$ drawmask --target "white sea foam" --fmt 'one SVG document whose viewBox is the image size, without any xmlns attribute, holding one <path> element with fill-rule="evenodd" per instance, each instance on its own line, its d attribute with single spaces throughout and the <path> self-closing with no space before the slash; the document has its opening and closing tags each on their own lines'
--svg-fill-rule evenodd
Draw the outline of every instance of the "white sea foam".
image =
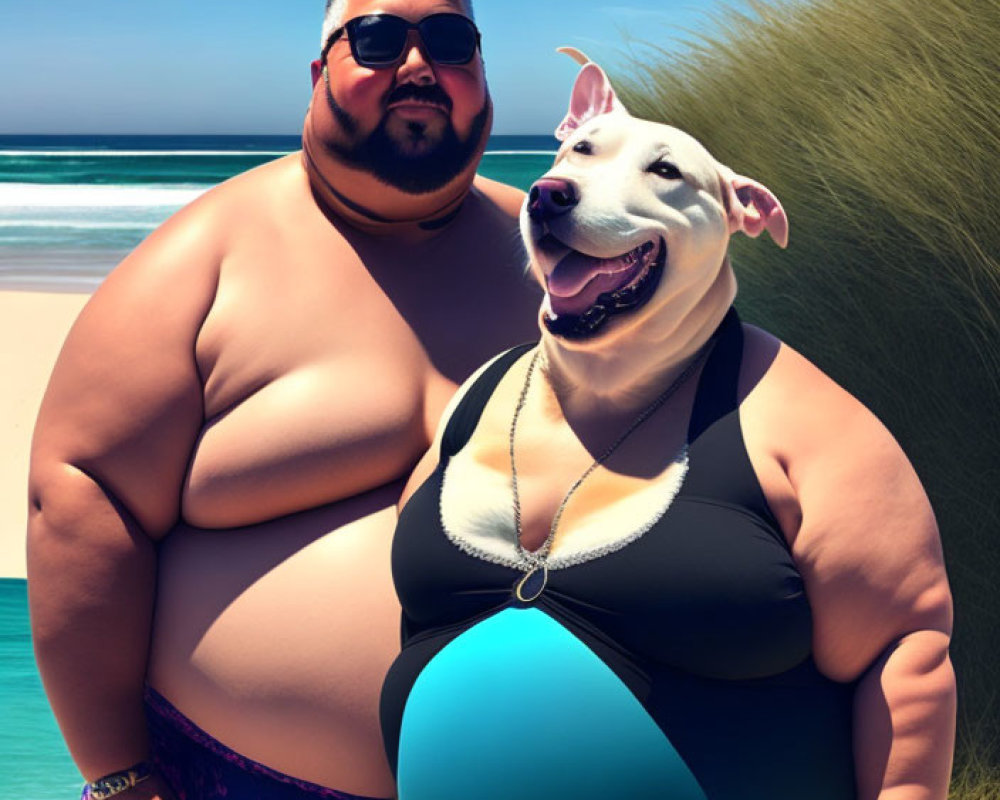
<svg viewBox="0 0 1000 800">
<path fill-rule="evenodd" d="M 205 156 L 216 157 L 225 157 L 230 156 L 237 157 L 260 156 L 273 157 L 287 155 L 294 150 L 254 151 L 207 150 L 35 150 L 27 149 L 25 150 L 0 150 L 0 157 L 133 157 L 151 156 L 155 157 L 166 156 L 199 157 Z"/>
<path fill-rule="evenodd" d="M 7 210 L 24 211 L 29 208 L 56 208 L 171 207 L 178 208 L 194 200 L 211 187 L 204 185 L 176 185 L 154 184 L 122 185 L 0 183 L 0 214 Z"/>
<path fill-rule="evenodd" d="M 9 228 L 52 229 L 93 230 L 127 230 L 147 231 L 155 229 L 161 223 L 155 222 L 141 222 L 76 221 L 61 219 L 50 219 L 8 220 L 0 219 L 0 229 Z"/>
</svg>

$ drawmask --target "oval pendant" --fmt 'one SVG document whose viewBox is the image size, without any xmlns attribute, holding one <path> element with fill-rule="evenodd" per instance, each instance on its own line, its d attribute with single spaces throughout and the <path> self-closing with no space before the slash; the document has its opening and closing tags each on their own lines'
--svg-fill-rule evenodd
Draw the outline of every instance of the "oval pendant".
<svg viewBox="0 0 1000 800">
<path fill-rule="evenodd" d="M 546 564 L 536 565 L 519 580 L 515 585 L 515 596 L 520 602 L 530 603 L 538 599 L 544 590 L 547 584 L 547 578 L 548 572 L 547 565 Z"/>
</svg>

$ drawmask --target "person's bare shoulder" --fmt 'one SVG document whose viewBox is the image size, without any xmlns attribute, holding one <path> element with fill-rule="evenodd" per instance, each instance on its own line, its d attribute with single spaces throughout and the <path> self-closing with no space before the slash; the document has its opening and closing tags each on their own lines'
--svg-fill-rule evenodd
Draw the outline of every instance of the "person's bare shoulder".
<svg viewBox="0 0 1000 800">
<path fill-rule="evenodd" d="M 291 153 L 237 175 L 215 186 L 182 212 L 186 214 L 185 227 L 197 226 L 203 242 L 216 244 L 224 250 L 233 238 L 248 230 L 256 230 L 289 206 L 295 206 L 294 217 L 302 203 L 308 200 L 308 183 L 299 153 Z M 208 232 L 198 223 L 203 220 L 214 229 Z"/>
<path fill-rule="evenodd" d="M 164 273 L 184 272 L 189 277 L 192 270 L 212 270 L 222 259 L 233 235 L 239 233 L 239 228 L 254 224 L 253 218 L 265 215 L 273 203 L 272 199 L 281 185 L 291 183 L 301 171 L 296 155 L 292 154 L 237 175 L 212 188 L 170 217 L 148 237 L 113 270 L 100 291 L 106 294 L 117 290 L 127 277 L 131 285 L 132 273 L 142 273 L 133 279 L 142 282 L 152 282 L 165 277 Z"/>
<path fill-rule="evenodd" d="M 763 373 L 746 398 L 741 412 L 749 447 L 765 452 L 767 461 L 780 465 L 797 508 L 794 529 L 785 529 L 797 565 L 804 578 L 814 617 L 814 650 L 817 663 L 827 676 L 840 680 L 853 680 L 892 642 L 912 631 L 930 629 L 950 633 L 951 603 L 937 527 L 931 506 L 913 467 L 894 436 L 868 408 L 798 352 L 765 333 L 747 326 L 747 353 L 771 353 Z"/>
<path fill-rule="evenodd" d="M 512 217 L 518 217 L 526 193 L 521 190 L 477 174 L 474 181 L 474 188 L 480 192 L 488 199 Z"/>
<path fill-rule="evenodd" d="M 147 533 L 154 536 L 164 533 L 177 517 L 180 488 L 193 442 L 201 429 L 203 406 L 201 376 L 195 356 L 198 336 L 216 298 L 221 268 L 234 238 L 257 217 L 265 217 L 266 187 L 284 181 L 295 163 L 284 159 L 232 179 L 209 191 L 168 219 L 115 268 L 90 299 L 72 328 L 55 367 L 39 415 L 33 442 L 31 490 L 34 497 L 45 496 L 51 510 L 54 498 L 68 498 L 66 466 L 92 480 L 122 503 Z"/>
<path fill-rule="evenodd" d="M 291 154 L 230 178 L 209 190 L 166 220 L 114 269 L 95 295 L 94 301 L 101 306 L 117 304 L 116 297 L 146 290 L 155 292 L 162 302 L 182 298 L 188 303 L 199 285 L 216 285 L 218 278 L 218 269 L 236 240 L 247 231 L 257 231 L 273 218 L 275 209 L 296 190 L 301 194 L 302 170 L 297 154 Z"/>
</svg>

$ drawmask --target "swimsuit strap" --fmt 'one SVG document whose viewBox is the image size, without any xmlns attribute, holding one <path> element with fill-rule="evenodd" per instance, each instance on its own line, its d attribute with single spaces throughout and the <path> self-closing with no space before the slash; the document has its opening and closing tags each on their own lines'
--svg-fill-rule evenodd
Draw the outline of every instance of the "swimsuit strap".
<svg viewBox="0 0 1000 800">
<path fill-rule="evenodd" d="M 714 346 L 701 375 L 689 426 L 688 437 L 691 459 L 682 491 L 685 495 L 722 499 L 732 505 L 740 506 L 760 518 L 783 547 L 788 547 L 779 524 L 774 518 L 746 449 L 740 421 L 738 387 L 744 340 L 742 325 L 735 309 L 731 308 L 720 325 Z"/>
<path fill-rule="evenodd" d="M 502 378 L 521 355 L 536 346 L 538 342 L 529 342 L 512 348 L 496 358 L 468 389 L 452 414 L 442 438 L 439 460 L 443 463 L 465 446 L 475 429 L 486 405 Z"/>
<path fill-rule="evenodd" d="M 692 443 L 714 423 L 738 406 L 738 381 L 743 350 L 743 335 L 742 326 L 735 307 L 731 307 L 718 328 L 715 343 L 701 374 L 688 430 L 688 442 Z"/>
</svg>

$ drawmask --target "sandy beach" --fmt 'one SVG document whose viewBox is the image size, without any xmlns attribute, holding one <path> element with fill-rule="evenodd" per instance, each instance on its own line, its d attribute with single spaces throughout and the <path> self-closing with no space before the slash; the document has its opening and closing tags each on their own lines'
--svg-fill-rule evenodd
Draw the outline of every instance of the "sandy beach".
<svg viewBox="0 0 1000 800">
<path fill-rule="evenodd" d="M 89 296 L 87 292 L 0 288 L 0 334 L 3 344 L 0 348 L 0 373 L 4 387 L 0 392 L 0 417 L 4 421 L 0 432 L 0 577 L 25 577 L 25 537 L 27 513 L 26 493 L 30 439 L 35 419 L 51 370 L 67 332 Z"/>
</svg>

